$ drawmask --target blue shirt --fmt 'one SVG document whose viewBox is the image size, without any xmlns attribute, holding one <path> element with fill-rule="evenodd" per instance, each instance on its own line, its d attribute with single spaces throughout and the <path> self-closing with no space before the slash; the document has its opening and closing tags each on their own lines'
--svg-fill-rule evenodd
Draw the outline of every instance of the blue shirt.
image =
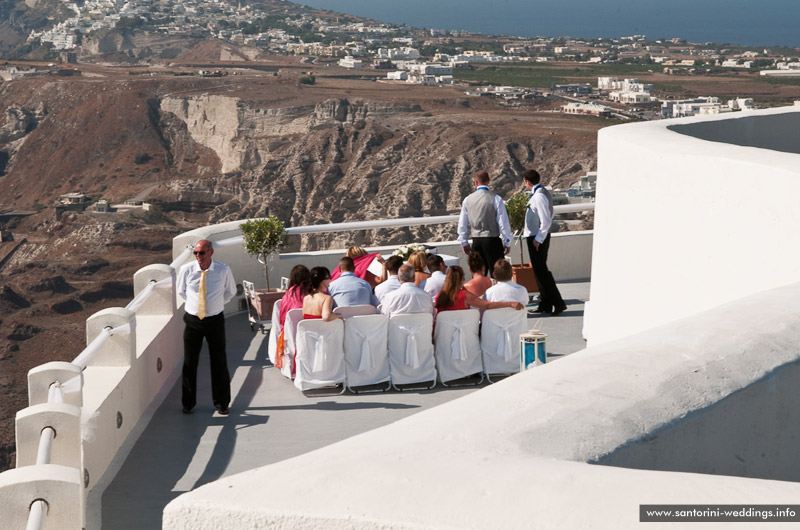
<svg viewBox="0 0 800 530">
<path fill-rule="evenodd" d="M 370 284 L 366 281 L 355 276 L 353 272 L 344 272 L 335 280 L 331 282 L 328 288 L 328 292 L 333 298 L 334 306 L 338 307 L 360 305 L 370 305 L 377 306 L 379 302 L 373 293 Z"/>
</svg>

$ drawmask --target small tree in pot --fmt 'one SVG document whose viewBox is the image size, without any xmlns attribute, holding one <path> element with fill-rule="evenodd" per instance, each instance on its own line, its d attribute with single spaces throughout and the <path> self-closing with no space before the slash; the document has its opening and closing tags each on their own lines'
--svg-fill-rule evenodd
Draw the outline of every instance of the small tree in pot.
<svg viewBox="0 0 800 530">
<path fill-rule="evenodd" d="M 268 258 L 288 242 L 284 223 L 275 216 L 265 218 L 248 220 L 240 224 L 244 240 L 243 245 L 248 253 L 257 257 L 259 262 L 263 264 L 266 284 L 266 290 L 259 293 L 258 299 L 260 304 L 259 312 L 262 316 L 271 304 L 270 300 L 280 298 L 283 293 L 278 290 L 270 290 Z"/>
<path fill-rule="evenodd" d="M 529 292 L 538 292 L 538 285 L 531 265 L 524 263 L 524 255 L 522 238 L 530 194 L 526 192 L 519 192 L 510 198 L 506 203 L 506 207 L 509 219 L 510 226 L 514 236 L 517 237 L 520 250 L 520 265 L 512 265 L 512 269 L 515 282 L 527 288 Z"/>
</svg>

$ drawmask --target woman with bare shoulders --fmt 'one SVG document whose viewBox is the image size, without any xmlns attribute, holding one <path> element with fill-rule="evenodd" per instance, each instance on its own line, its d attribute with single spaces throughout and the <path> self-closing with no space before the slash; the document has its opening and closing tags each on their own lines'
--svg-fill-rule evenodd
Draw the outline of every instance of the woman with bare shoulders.
<svg viewBox="0 0 800 530">
<path fill-rule="evenodd" d="M 408 264 L 415 268 L 415 278 L 414 282 L 416 286 L 422 288 L 424 283 L 431 275 L 426 272 L 427 263 L 425 251 L 419 251 L 412 254 L 408 259 Z"/>
<path fill-rule="evenodd" d="M 468 263 L 470 271 L 472 275 L 472 279 L 464 283 L 464 288 L 479 298 L 483 297 L 484 293 L 492 286 L 492 280 L 486 276 L 487 271 L 486 266 L 482 257 L 478 252 L 472 251 L 468 257 Z"/>
<path fill-rule="evenodd" d="M 311 271 L 311 284 L 312 292 L 304 297 L 302 306 L 304 319 L 321 319 L 327 322 L 343 318 L 342 316 L 333 312 L 333 300 L 331 296 L 327 294 L 327 288 L 331 281 L 330 271 L 324 267 L 314 267 Z"/>
<path fill-rule="evenodd" d="M 473 307 L 484 310 L 510 307 L 517 310 L 522 310 L 525 306 L 518 302 L 488 302 L 478 297 L 464 288 L 464 274 L 463 269 L 459 266 L 451 266 L 448 270 L 442 289 L 435 299 L 435 307 L 437 311 L 458 310 L 469 309 Z"/>
</svg>

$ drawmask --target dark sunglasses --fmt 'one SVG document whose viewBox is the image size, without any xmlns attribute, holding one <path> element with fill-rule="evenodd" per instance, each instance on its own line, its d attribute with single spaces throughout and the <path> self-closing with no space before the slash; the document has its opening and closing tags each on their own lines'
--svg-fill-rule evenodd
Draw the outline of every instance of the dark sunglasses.
<svg viewBox="0 0 800 530">
<path fill-rule="evenodd" d="M 193 251 L 193 254 L 196 256 L 200 255 L 201 256 L 206 254 L 206 251 Z"/>
</svg>

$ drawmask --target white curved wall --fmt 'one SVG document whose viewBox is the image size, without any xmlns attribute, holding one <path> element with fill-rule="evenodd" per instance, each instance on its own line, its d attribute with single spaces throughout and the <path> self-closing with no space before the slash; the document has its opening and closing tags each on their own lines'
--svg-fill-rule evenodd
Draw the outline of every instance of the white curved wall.
<svg viewBox="0 0 800 530">
<path fill-rule="evenodd" d="M 762 111 L 634 124 L 600 129 L 598 139 L 598 182 L 591 289 L 591 314 L 587 323 L 589 344 L 596 344 L 638 332 L 718 305 L 746 295 L 800 280 L 800 248 L 795 244 L 800 217 L 796 196 L 800 195 L 800 155 L 722 142 L 748 143 L 770 129 L 770 138 L 781 138 L 780 148 L 799 141 L 800 108 L 789 107 Z M 670 130 L 675 125 L 684 132 L 688 131 L 721 141 L 704 140 Z M 756 125 L 763 118 L 765 126 Z"/>
<path fill-rule="evenodd" d="M 759 413 L 758 405 L 742 411 L 725 410 L 725 400 L 785 372 L 793 381 L 782 389 L 788 393 L 773 401 L 770 413 L 796 425 L 800 419 L 794 401 L 800 352 L 795 346 L 800 340 L 800 288 L 800 284 L 760 294 L 640 334 L 583 350 L 556 362 L 521 373 L 465 397 L 302 456 L 214 482 L 175 499 L 164 510 L 163 527 L 172 529 L 261 528 L 403 528 L 629 529 L 638 527 L 638 504 L 763 504 L 796 503 L 800 483 L 697 474 L 650 471 L 587 464 L 617 452 L 617 465 L 629 464 L 618 450 L 638 446 L 661 431 L 674 430 L 694 417 L 715 416 L 719 407 L 730 424 L 742 424 L 737 439 L 717 444 L 717 459 L 739 466 L 737 447 L 762 448 L 769 453 L 768 461 L 747 463 L 754 472 L 774 470 L 796 461 L 794 445 L 786 443 L 777 448 L 770 443 L 786 428 L 777 421 L 769 430 L 741 412 Z M 692 429 L 687 429 L 680 444 L 686 453 L 694 452 Z M 763 523 L 737 523 L 736 528 L 763 528 Z"/>
</svg>

